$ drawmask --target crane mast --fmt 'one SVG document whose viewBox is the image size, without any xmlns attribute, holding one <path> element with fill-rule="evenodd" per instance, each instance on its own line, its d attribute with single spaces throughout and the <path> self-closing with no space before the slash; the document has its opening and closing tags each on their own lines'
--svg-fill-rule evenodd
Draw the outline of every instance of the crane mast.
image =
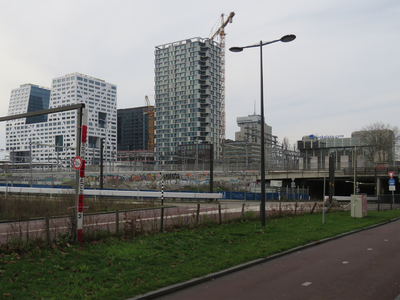
<svg viewBox="0 0 400 300">
<path fill-rule="evenodd" d="M 154 151 L 154 127 L 155 109 L 152 105 L 151 107 L 150 101 L 147 95 L 146 94 L 145 98 L 147 105 L 147 111 L 143 113 L 146 114 L 147 114 L 149 118 L 148 133 L 149 131 L 148 150 L 150 151 Z"/>
<path fill-rule="evenodd" d="M 221 25 L 215 32 L 211 38 L 212 41 L 215 37 L 219 36 L 219 40 L 221 51 L 221 57 L 220 80 L 220 88 L 221 118 L 220 132 L 221 150 L 221 154 L 223 161 L 225 158 L 225 143 L 226 137 L 225 133 L 226 129 L 225 104 L 225 34 L 225 27 L 229 24 L 227 23 L 232 23 L 235 13 L 231 12 L 226 20 L 224 20 L 224 14 L 221 14 Z"/>
</svg>

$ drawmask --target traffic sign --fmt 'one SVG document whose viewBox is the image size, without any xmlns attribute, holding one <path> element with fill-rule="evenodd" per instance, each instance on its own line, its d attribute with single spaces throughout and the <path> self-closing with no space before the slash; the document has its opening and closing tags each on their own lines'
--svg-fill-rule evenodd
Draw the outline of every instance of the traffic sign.
<svg viewBox="0 0 400 300">
<path fill-rule="evenodd" d="M 391 185 L 390 187 L 389 185 L 389 191 L 396 191 L 396 186 L 395 185 Z"/>
<path fill-rule="evenodd" d="M 388 172 L 389 175 L 392 180 L 394 173 L 394 172 Z"/>
<path fill-rule="evenodd" d="M 73 167 L 77 170 L 81 169 L 82 165 L 82 159 L 78 156 L 74 158 L 73 161 Z"/>
<path fill-rule="evenodd" d="M 394 186 L 395 185 L 395 181 L 392 177 L 390 180 L 389 178 L 389 184 L 390 186 Z"/>
</svg>

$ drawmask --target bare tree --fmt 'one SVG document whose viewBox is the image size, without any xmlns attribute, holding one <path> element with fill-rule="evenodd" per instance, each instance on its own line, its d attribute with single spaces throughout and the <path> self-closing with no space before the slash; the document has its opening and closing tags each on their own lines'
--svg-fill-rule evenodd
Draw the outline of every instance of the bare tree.
<svg viewBox="0 0 400 300">
<path fill-rule="evenodd" d="M 285 136 L 281 144 L 282 152 L 283 165 L 285 169 L 293 169 L 297 167 L 298 165 L 298 152 L 295 144 L 291 147 L 289 139 Z"/>
<path fill-rule="evenodd" d="M 282 148 L 284 151 L 287 150 L 291 150 L 290 148 L 289 139 L 286 137 L 285 136 L 282 142 Z"/>
<path fill-rule="evenodd" d="M 400 139 L 399 132 L 397 126 L 392 126 L 388 124 L 384 124 L 380 122 L 377 122 L 370 125 L 363 127 L 361 131 L 357 133 L 362 137 L 365 144 L 366 151 L 365 156 L 368 161 L 373 164 L 389 163 L 393 163 L 395 159 L 396 147 Z"/>
<path fill-rule="evenodd" d="M 293 143 L 292 147 L 293 151 L 297 152 L 298 150 L 297 143 L 295 143 L 297 142 Z"/>
</svg>

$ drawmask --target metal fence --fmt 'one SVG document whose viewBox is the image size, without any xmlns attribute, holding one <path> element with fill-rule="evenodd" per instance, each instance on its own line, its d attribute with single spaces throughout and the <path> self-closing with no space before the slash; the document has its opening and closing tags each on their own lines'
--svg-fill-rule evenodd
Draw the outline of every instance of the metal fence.
<svg viewBox="0 0 400 300">
<path fill-rule="evenodd" d="M 379 194 L 377 203 L 378 205 L 378 211 L 384 209 L 382 210 L 388 209 L 392 210 L 393 209 L 400 209 L 400 194 L 388 194 L 386 195 L 380 195 Z"/>
</svg>

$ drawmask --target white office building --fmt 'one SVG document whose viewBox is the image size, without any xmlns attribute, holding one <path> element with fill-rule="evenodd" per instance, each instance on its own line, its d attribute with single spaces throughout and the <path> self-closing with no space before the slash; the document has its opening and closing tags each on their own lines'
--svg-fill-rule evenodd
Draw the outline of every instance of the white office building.
<svg viewBox="0 0 400 300">
<path fill-rule="evenodd" d="M 29 139 L 41 134 L 40 129 L 44 129 L 44 125 L 47 120 L 48 116 L 37 116 L 35 117 L 25 118 L 8 121 L 6 125 L 6 150 L 11 153 L 11 160 L 15 163 L 25 163 L 29 162 L 30 146 Z M 8 113 L 9 116 L 30 112 L 47 109 L 49 108 L 50 95 L 51 91 L 50 88 L 40 86 L 32 84 L 24 84 L 17 88 L 13 89 L 11 92 Z"/>
<path fill-rule="evenodd" d="M 47 107 L 40 107 L 36 105 L 34 110 L 29 110 L 29 105 L 25 103 L 29 96 L 26 85 L 12 91 L 10 100 L 9 115 L 25 113 L 31 111 L 83 103 L 88 110 L 88 145 L 86 155 L 86 165 L 95 165 L 99 164 L 100 150 L 100 139 L 104 139 L 104 160 L 116 160 L 117 118 L 117 86 L 100 79 L 78 73 L 74 73 L 52 79 L 50 100 Z M 65 167 L 70 166 L 75 154 L 77 123 L 76 118 L 77 112 L 73 110 L 58 113 L 54 113 L 44 117 L 34 117 L 8 121 L 6 128 L 6 150 L 10 151 L 11 159 L 16 163 L 25 163 L 29 162 L 41 164 L 48 163 Z M 33 97 L 33 102 L 41 101 Z"/>
</svg>

